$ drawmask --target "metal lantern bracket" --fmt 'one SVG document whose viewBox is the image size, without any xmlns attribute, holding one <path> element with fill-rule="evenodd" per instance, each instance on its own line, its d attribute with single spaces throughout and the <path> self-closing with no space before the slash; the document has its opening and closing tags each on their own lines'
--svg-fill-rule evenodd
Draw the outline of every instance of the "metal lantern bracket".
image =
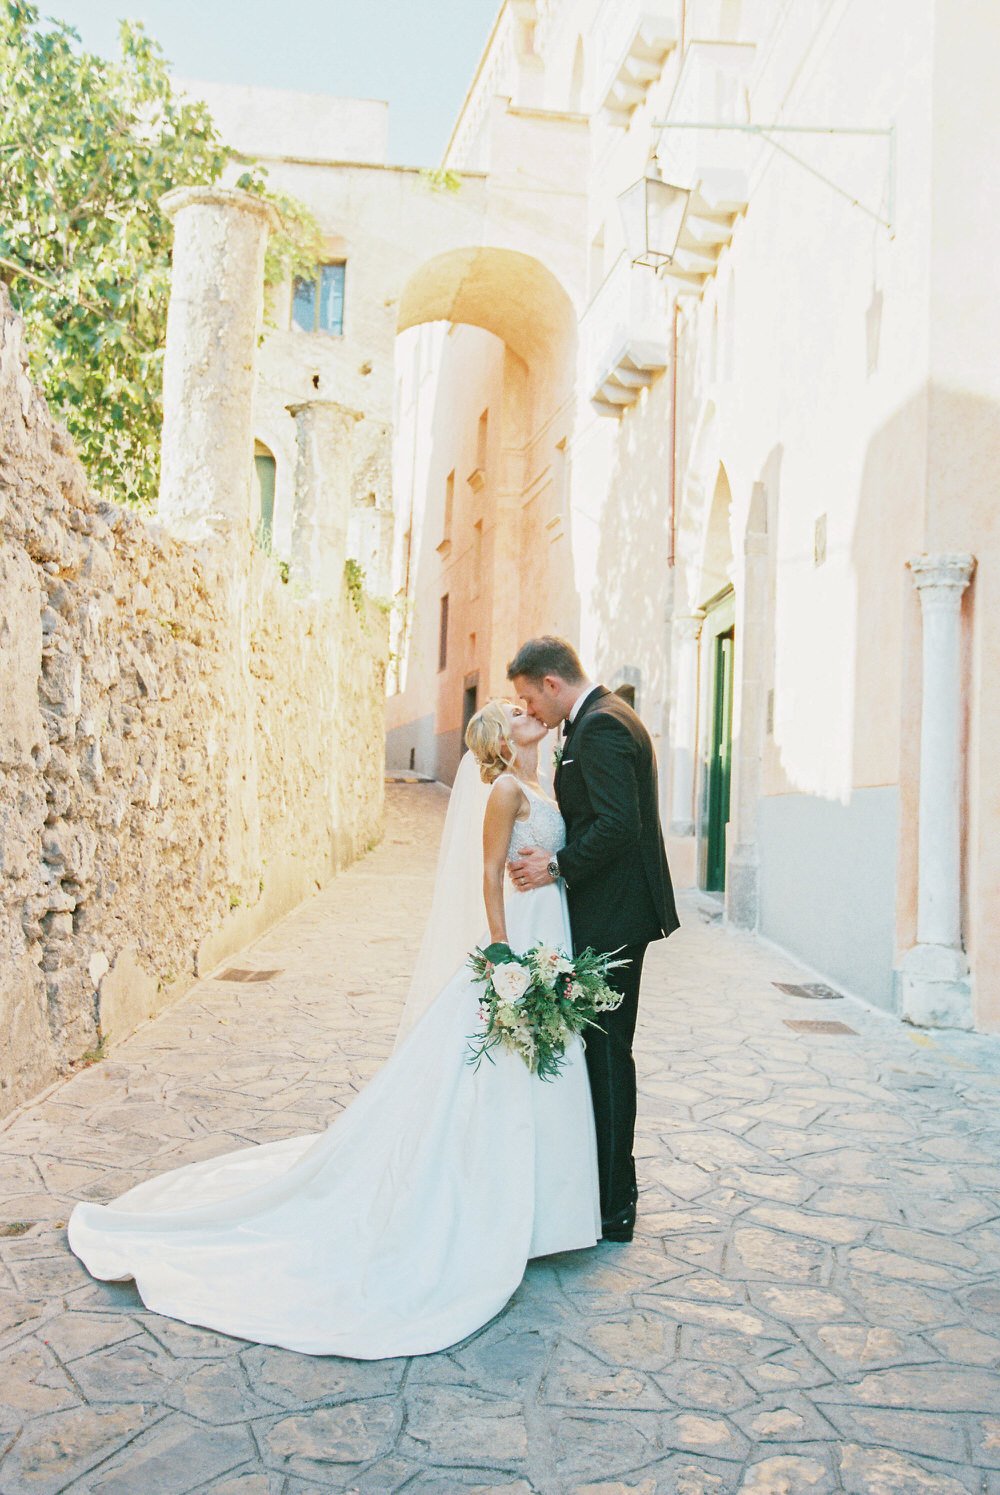
<svg viewBox="0 0 1000 1495">
<path fill-rule="evenodd" d="M 775 124 L 724 123 L 711 121 L 655 121 L 654 130 L 705 130 L 738 132 L 763 137 L 770 144 L 887 230 L 890 239 L 895 238 L 896 180 L 896 130 L 894 125 L 880 128 Z M 855 136 L 885 138 L 888 150 L 887 217 L 883 216 L 773 137 L 778 133 L 810 135 Z"/>
</svg>

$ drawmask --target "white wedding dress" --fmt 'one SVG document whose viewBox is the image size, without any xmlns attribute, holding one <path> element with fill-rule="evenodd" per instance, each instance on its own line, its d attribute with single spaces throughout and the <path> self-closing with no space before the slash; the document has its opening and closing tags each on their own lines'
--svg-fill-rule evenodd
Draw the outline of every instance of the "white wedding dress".
<svg viewBox="0 0 1000 1495">
<path fill-rule="evenodd" d="M 371 1082 L 326 1131 L 244 1149 L 177 1169 L 142 1183 L 108 1205 L 78 1203 L 69 1221 L 69 1245 L 96 1278 L 134 1281 L 145 1305 L 155 1312 L 241 1338 L 312 1354 L 370 1359 L 432 1353 L 465 1338 L 499 1312 L 517 1287 L 530 1257 L 593 1246 L 601 1231 L 594 1123 L 582 1043 L 575 1038 L 559 1077 L 545 1083 L 529 1073 L 520 1058 L 499 1049 L 476 1069 L 469 1064 L 469 1036 L 479 1029 L 478 986 L 464 967 L 457 970 Z M 570 950 L 568 915 L 561 883 L 528 893 L 506 892 L 508 938 L 516 952 L 541 942 Z M 533 844 L 555 851 L 564 843 L 564 825 L 553 802 L 527 790 L 530 812 L 514 826 L 511 853 Z"/>
</svg>

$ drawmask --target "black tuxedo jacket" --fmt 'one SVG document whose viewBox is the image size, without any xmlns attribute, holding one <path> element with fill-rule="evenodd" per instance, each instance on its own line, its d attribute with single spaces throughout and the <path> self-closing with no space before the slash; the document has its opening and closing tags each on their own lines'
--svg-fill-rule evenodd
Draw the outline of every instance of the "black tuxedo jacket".
<svg viewBox="0 0 1000 1495">
<path fill-rule="evenodd" d="M 584 701 L 574 723 L 568 725 L 555 778 L 556 799 L 566 824 L 567 844 L 558 854 L 559 869 L 566 881 L 574 948 L 608 951 L 626 944 L 639 944 L 671 934 L 679 925 L 659 820 L 656 761 L 651 739 L 639 717 L 621 698 L 601 685 Z"/>
</svg>

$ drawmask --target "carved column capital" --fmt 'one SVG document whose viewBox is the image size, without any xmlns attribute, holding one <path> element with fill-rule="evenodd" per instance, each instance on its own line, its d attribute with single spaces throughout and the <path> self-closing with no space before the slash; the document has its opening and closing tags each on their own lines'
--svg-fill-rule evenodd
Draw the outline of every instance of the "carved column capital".
<svg viewBox="0 0 1000 1495">
<path fill-rule="evenodd" d="M 280 226 L 280 217 L 274 205 L 257 195 L 238 188 L 227 188 L 219 186 L 186 186 L 172 189 L 159 198 L 159 206 L 168 218 L 173 219 L 185 208 L 218 208 L 248 213 L 262 220 L 269 232 L 275 232 Z"/>
<path fill-rule="evenodd" d="M 973 574 L 976 563 L 975 557 L 968 553 L 946 553 L 930 554 L 926 553 L 910 559 L 907 564 L 923 604 L 928 600 L 928 593 L 936 592 L 943 594 L 944 601 L 953 601 L 957 605 Z"/>
</svg>

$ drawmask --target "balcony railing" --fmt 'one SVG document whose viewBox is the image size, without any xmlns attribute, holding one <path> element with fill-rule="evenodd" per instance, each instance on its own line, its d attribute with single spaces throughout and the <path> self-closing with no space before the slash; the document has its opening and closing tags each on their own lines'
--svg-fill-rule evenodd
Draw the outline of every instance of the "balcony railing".
<svg viewBox="0 0 1000 1495">
<path fill-rule="evenodd" d="M 581 355 L 584 375 L 593 407 L 601 414 L 619 417 L 667 367 L 669 358 L 666 290 L 660 281 L 648 272 L 634 267 L 624 253 L 604 280 L 581 319 Z"/>
</svg>

